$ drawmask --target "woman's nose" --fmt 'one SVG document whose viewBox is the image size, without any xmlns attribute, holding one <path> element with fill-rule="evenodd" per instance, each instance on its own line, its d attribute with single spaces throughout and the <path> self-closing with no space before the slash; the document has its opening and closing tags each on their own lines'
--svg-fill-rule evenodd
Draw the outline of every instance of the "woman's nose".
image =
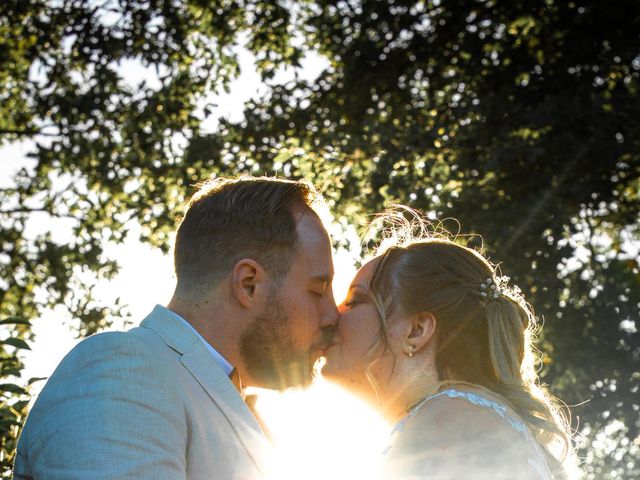
<svg viewBox="0 0 640 480">
<path fill-rule="evenodd" d="M 339 313 L 339 315 L 342 315 L 346 309 L 346 300 L 342 302 L 337 306 L 337 309 Z"/>
</svg>

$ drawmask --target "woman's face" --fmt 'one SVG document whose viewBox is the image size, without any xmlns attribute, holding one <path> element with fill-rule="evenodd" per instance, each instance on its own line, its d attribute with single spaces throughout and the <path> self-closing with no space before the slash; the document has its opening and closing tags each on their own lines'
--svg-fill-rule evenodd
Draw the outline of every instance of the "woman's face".
<svg viewBox="0 0 640 480">
<path fill-rule="evenodd" d="M 326 363 L 322 370 L 323 376 L 331 381 L 338 383 L 352 391 L 373 393 L 373 388 L 366 376 L 366 372 L 374 357 L 370 355 L 372 351 L 381 346 L 380 331 L 382 325 L 378 311 L 369 295 L 369 284 L 378 260 L 373 259 L 362 267 L 355 276 L 350 286 L 347 297 L 339 307 L 340 315 L 337 331 L 331 346 L 326 353 Z M 383 369 L 386 363 L 385 358 L 380 358 L 371 368 L 370 373 L 376 377 L 376 373 Z"/>
</svg>

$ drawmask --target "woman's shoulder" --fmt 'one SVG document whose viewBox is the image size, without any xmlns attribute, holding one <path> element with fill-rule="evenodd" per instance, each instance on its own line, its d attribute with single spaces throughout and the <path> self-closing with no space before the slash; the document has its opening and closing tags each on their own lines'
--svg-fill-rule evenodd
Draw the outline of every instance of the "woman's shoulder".
<svg viewBox="0 0 640 480">
<path fill-rule="evenodd" d="M 455 478 L 455 474 L 467 478 L 496 478 L 546 478 L 539 475 L 541 458 L 539 449 L 525 425 L 511 408 L 497 396 L 472 388 L 445 390 L 424 400 L 411 411 L 398 431 L 390 453 L 390 457 L 412 459 L 413 467 L 423 471 L 427 469 L 445 472 L 443 478 Z M 512 476 L 518 471 L 518 476 Z M 541 467 L 544 471 L 544 462 Z"/>
<path fill-rule="evenodd" d="M 519 418 L 516 413 L 497 397 L 479 390 L 479 389 L 448 389 L 429 397 L 414 407 L 406 418 L 404 428 L 406 434 L 410 434 L 424 436 L 424 441 L 444 443 L 450 440 L 470 442 L 476 442 L 480 439 L 492 438 L 494 442 L 501 438 L 508 439 L 509 443 L 516 441 L 526 442 L 527 427 Z M 438 432 L 437 436 L 433 435 L 434 430 Z"/>
<path fill-rule="evenodd" d="M 462 388 L 449 388 L 427 398 L 415 407 L 415 414 L 416 420 L 421 417 L 430 422 L 436 420 L 440 423 L 452 425 L 461 425 L 466 432 L 475 430 L 484 431 L 488 426 L 511 433 L 516 436 L 525 437 L 529 434 L 528 428 L 513 409 L 499 396 L 478 388 L 470 386 Z M 428 402 L 428 408 L 424 408 Z"/>
</svg>

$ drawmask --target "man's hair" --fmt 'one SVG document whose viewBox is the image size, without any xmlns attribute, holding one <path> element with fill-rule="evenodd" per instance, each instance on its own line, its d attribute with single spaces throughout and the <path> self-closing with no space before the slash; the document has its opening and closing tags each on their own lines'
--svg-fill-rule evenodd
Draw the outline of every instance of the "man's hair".
<svg viewBox="0 0 640 480">
<path fill-rule="evenodd" d="M 177 231 L 174 253 L 174 262 L 177 281 L 177 291 L 184 295 L 199 297 L 204 294 L 228 274 L 237 261 L 243 258 L 252 258 L 277 280 L 286 275 L 297 249 L 298 238 L 296 230 L 297 221 L 293 210 L 310 208 L 322 198 L 309 182 L 265 177 L 242 177 L 234 179 L 219 178 L 201 183 L 189 203 L 187 211 Z"/>
</svg>

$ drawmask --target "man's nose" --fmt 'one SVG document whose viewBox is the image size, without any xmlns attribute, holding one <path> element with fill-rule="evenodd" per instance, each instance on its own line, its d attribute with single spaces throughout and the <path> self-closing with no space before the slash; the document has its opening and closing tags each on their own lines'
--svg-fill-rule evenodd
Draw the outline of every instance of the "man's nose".
<svg viewBox="0 0 640 480">
<path fill-rule="evenodd" d="M 330 299 L 327 303 L 326 309 L 321 318 L 321 328 L 327 327 L 336 328 L 340 314 L 334 300 Z"/>
</svg>

